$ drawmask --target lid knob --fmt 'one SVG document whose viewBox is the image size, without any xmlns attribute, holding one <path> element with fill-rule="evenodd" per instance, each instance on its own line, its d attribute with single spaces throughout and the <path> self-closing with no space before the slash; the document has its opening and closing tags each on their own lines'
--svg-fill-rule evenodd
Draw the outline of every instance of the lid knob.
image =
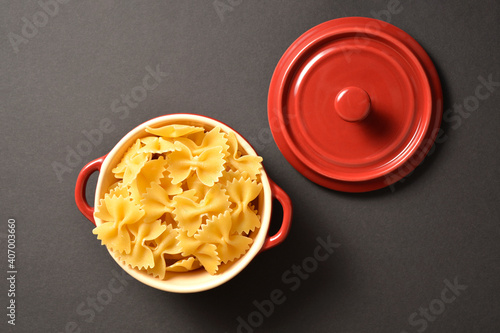
<svg viewBox="0 0 500 333">
<path fill-rule="evenodd" d="M 351 86 L 343 89 L 338 93 L 335 99 L 335 109 L 339 116 L 346 121 L 351 122 L 356 122 L 361 121 L 367 117 L 370 112 L 371 102 L 369 95 L 366 91 L 358 87 Z"/>
</svg>

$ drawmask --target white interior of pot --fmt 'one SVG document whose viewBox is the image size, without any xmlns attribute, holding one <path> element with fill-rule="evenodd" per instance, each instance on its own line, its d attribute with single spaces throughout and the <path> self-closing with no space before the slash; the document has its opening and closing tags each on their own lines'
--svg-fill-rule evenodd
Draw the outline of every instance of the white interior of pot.
<svg viewBox="0 0 500 333">
<path fill-rule="evenodd" d="M 196 292 L 211 289 L 229 280 L 243 270 L 261 249 L 267 236 L 271 216 L 272 196 L 268 178 L 264 170 L 262 170 L 261 179 L 264 188 L 259 196 L 256 208 L 261 218 L 261 228 L 249 234 L 253 241 L 251 247 L 241 258 L 220 266 L 217 274 L 212 276 L 203 268 L 184 273 L 167 272 L 165 279 L 161 280 L 141 271 L 131 268 L 120 260 L 111 252 L 110 253 L 118 264 L 134 278 L 148 285 L 161 290 L 181 293 Z M 172 124 L 178 124 L 200 126 L 208 130 L 218 126 L 225 132 L 234 132 L 237 137 L 241 153 L 256 155 L 255 151 L 245 139 L 228 126 L 213 119 L 202 116 L 183 114 L 173 114 L 155 118 L 140 125 L 123 137 L 107 156 L 102 165 L 97 184 L 94 208 L 103 197 L 110 185 L 116 181 L 111 170 L 116 166 L 130 146 L 139 138 L 150 135 L 145 130 L 146 126 L 155 127 L 160 127 Z M 103 222 L 95 217 L 97 227 Z"/>
</svg>

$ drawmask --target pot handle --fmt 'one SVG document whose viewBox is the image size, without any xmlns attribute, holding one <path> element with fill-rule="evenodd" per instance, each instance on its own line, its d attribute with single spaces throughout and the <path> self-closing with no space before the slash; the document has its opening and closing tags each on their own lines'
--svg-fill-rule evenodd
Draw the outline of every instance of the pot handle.
<svg viewBox="0 0 500 333">
<path fill-rule="evenodd" d="M 273 198 L 275 198 L 279 201 L 282 206 L 283 210 L 283 218 L 281 226 L 279 230 L 275 235 L 267 237 L 263 246 L 260 252 L 267 250 L 283 242 L 287 236 L 290 229 L 291 224 L 292 212 L 292 204 L 290 199 L 288 195 L 277 185 L 270 179 L 269 180 L 272 194 Z"/>
<path fill-rule="evenodd" d="M 95 225 L 94 215 L 93 217 L 94 208 L 90 206 L 86 200 L 86 188 L 87 182 L 91 174 L 96 171 L 100 171 L 101 166 L 106 156 L 103 156 L 90 162 L 82 168 L 77 178 L 75 189 L 75 198 L 76 204 L 81 213 Z"/>
</svg>

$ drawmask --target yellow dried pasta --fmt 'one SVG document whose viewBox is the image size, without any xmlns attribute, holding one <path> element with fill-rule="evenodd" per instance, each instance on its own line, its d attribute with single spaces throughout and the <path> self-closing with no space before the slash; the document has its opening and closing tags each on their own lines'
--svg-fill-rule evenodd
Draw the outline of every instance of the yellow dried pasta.
<svg viewBox="0 0 500 333">
<path fill-rule="evenodd" d="M 159 279 L 165 279 L 172 274 L 181 273 L 203 268 L 212 275 L 217 274 L 220 266 L 240 258 L 249 248 L 253 241 L 249 234 L 257 231 L 261 224 L 258 212 L 258 198 L 262 190 L 260 178 L 262 157 L 243 154 L 234 133 L 225 133 L 217 126 L 208 131 L 198 126 L 176 124 L 155 128 L 147 127 L 143 136 L 132 144 L 112 171 L 115 180 L 98 204 L 94 216 L 103 222 L 92 231 L 117 257 L 132 268 L 146 272 Z"/>
<path fill-rule="evenodd" d="M 167 225 L 165 230 L 155 241 L 153 245 L 155 246 L 152 249 L 154 257 L 154 265 L 146 270 L 147 272 L 158 278 L 163 279 L 167 270 L 166 260 L 165 255 L 173 255 L 180 254 L 181 250 L 177 237 L 179 233 L 178 229 L 174 229 L 171 225 Z"/>
<path fill-rule="evenodd" d="M 194 257 L 187 257 L 189 258 L 179 260 L 174 263 L 166 268 L 166 271 L 175 272 L 186 272 L 188 271 L 197 269 L 201 267 L 201 262 L 200 264 L 199 260 Z"/>
<path fill-rule="evenodd" d="M 201 241 L 194 237 L 189 236 L 186 231 L 181 231 L 177 238 L 181 247 L 181 252 L 183 256 L 195 256 L 210 274 L 214 275 L 216 273 L 221 262 L 217 252 L 217 246 L 214 244 Z"/>
<path fill-rule="evenodd" d="M 166 230 L 166 226 L 162 224 L 160 220 L 158 220 L 151 223 L 139 223 L 130 228 L 131 233 L 134 234 L 134 239 L 131 243 L 131 248 L 130 253 L 125 253 L 123 254 L 117 253 L 120 259 L 128 263 L 131 267 L 135 267 L 140 269 L 153 267 L 155 264 L 152 248 L 148 246 L 148 241 L 152 241 L 156 239 Z"/>
<path fill-rule="evenodd" d="M 113 250 L 124 253 L 130 253 L 131 245 L 130 235 L 127 226 L 138 222 L 145 214 L 143 210 L 126 197 L 118 196 L 120 197 L 106 195 L 97 208 L 95 213 L 95 217 L 100 219 L 104 222 L 100 226 L 96 227 L 93 231 L 102 242 L 104 244 Z"/>
<path fill-rule="evenodd" d="M 202 141 L 199 145 L 194 141 L 188 138 L 177 138 L 177 141 L 182 143 L 189 148 L 193 155 L 199 155 L 207 149 L 214 147 L 222 147 L 222 152 L 226 155 L 229 148 L 227 144 L 228 139 L 226 137 L 219 127 L 216 127 L 204 135 Z"/>
<path fill-rule="evenodd" d="M 221 177 L 225 162 L 224 157 L 223 148 L 218 146 L 207 148 L 198 155 L 194 155 L 188 146 L 178 141 L 175 144 L 175 151 L 169 154 L 167 158 L 168 165 L 167 169 L 169 172 L 173 184 L 177 184 L 188 178 L 192 171 L 194 171 L 201 182 L 208 186 L 213 186 L 216 181 Z"/>
<path fill-rule="evenodd" d="M 262 189 L 262 184 L 258 183 L 254 181 L 242 177 L 238 179 L 234 177 L 231 182 L 226 183 L 226 189 L 231 201 L 236 205 L 231 213 L 232 217 L 235 222 L 232 231 L 239 233 L 248 233 L 260 227 L 260 218 L 249 206 L 251 202 L 257 198 Z"/>
<path fill-rule="evenodd" d="M 211 188 L 200 202 L 197 202 L 191 198 L 181 194 L 177 196 L 173 199 L 175 208 L 173 212 L 175 220 L 178 222 L 180 227 L 187 231 L 188 236 L 192 236 L 197 232 L 201 225 L 204 217 L 212 217 L 228 210 L 230 207 L 229 197 L 225 194 L 225 190 L 221 188 L 220 184 L 216 184 Z"/>
<path fill-rule="evenodd" d="M 250 175 L 251 179 L 256 179 L 258 174 L 260 174 L 261 167 L 262 157 L 258 156 L 246 155 L 242 155 L 238 148 L 238 144 L 237 139 L 235 134 L 231 132 L 227 134 L 229 147 L 226 155 L 226 159 L 231 170 L 235 171 L 246 172 Z"/>
<path fill-rule="evenodd" d="M 162 156 L 157 159 L 150 160 L 145 163 L 135 178 L 130 183 L 129 189 L 131 197 L 137 202 L 141 201 L 143 195 L 153 182 L 154 183 L 158 184 L 163 177 L 166 170 L 166 162 L 163 156 Z M 125 184 L 125 177 L 124 182 Z"/>
<path fill-rule="evenodd" d="M 159 128 L 155 128 L 147 127 L 146 132 L 162 137 L 169 138 L 175 138 L 185 136 L 191 134 L 205 131 L 206 130 L 202 127 L 191 126 L 185 125 L 180 125 L 174 124 L 176 125 L 169 125 Z"/>
<path fill-rule="evenodd" d="M 138 149 L 138 153 L 163 153 L 175 150 L 173 142 L 167 140 L 161 137 L 149 136 L 141 139 L 140 140 L 143 145 L 142 147 Z"/>
<path fill-rule="evenodd" d="M 136 140 L 134 144 L 130 147 L 124 155 L 121 161 L 112 171 L 113 172 L 115 177 L 118 178 L 123 178 L 124 173 L 127 168 L 128 164 L 130 164 L 130 160 L 134 158 L 138 153 L 138 151 L 141 147 L 141 143 L 140 140 Z"/>
<path fill-rule="evenodd" d="M 253 241 L 251 238 L 242 235 L 238 233 L 233 233 L 232 230 L 233 220 L 230 211 L 226 211 L 225 213 L 213 218 L 206 223 L 194 237 L 198 240 L 205 243 L 210 243 L 216 245 L 216 251 L 222 263 L 226 263 L 238 258 L 246 252 Z"/>
</svg>

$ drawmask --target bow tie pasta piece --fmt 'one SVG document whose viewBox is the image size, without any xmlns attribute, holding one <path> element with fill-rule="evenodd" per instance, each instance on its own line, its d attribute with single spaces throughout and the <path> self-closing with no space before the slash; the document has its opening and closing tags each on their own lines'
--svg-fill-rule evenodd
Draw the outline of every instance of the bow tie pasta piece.
<svg viewBox="0 0 500 333">
<path fill-rule="evenodd" d="M 149 136 L 140 139 L 141 143 L 145 145 L 137 151 L 140 153 L 155 153 L 160 154 L 172 151 L 174 150 L 174 146 L 173 142 L 163 139 L 165 138 L 154 136 Z"/>
<path fill-rule="evenodd" d="M 121 260 L 132 267 L 140 269 L 153 267 L 155 264 L 153 252 L 151 248 L 147 244 L 148 242 L 156 239 L 166 230 L 166 226 L 162 224 L 160 220 L 158 220 L 151 223 L 137 223 L 130 227 L 131 233 L 135 236 L 133 241 L 131 243 L 131 249 L 130 253 L 118 254 Z"/>
<path fill-rule="evenodd" d="M 194 237 L 201 242 L 213 244 L 217 246 L 216 250 L 222 263 L 226 263 L 242 256 L 249 249 L 250 245 L 253 241 L 251 238 L 238 234 L 231 233 L 232 225 L 232 219 L 230 211 L 226 211 L 225 213 L 213 218 L 206 223 Z"/>
<path fill-rule="evenodd" d="M 169 172 L 172 179 L 172 183 L 176 184 L 181 182 L 188 178 L 192 170 L 194 170 L 197 176 L 204 185 L 213 186 L 216 181 L 221 177 L 225 162 L 224 155 L 222 151 L 223 147 L 214 147 L 205 149 L 200 155 L 193 155 L 191 151 L 187 146 L 180 142 L 175 142 L 176 150 L 168 155 L 167 159 L 168 165 L 167 169 Z"/>
<path fill-rule="evenodd" d="M 191 174 L 192 168 L 192 161 L 193 157 L 188 147 L 183 144 L 176 142 L 176 150 L 168 155 L 167 160 L 167 168 L 168 172 L 173 184 L 178 184 L 185 180 Z"/>
<path fill-rule="evenodd" d="M 167 192 L 159 185 L 155 183 L 152 183 L 150 188 L 148 188 L 141 201 L 142 208 L 145 211 L 144 222 L 150 222 L 158 219 L 166 213 L 171 213 L 173 210 L 173 204 Z"/>
<path fill-rule="evenodd" d="M 146 191 L 153 183 L 159 184 L 162 177 L 164 177 L 164 173 L 166 169 L 166 162 L 163 156 L 162 156 L 157 159 L 147 161 L 139 172 L 129 185 L 130 192 L 131 196 L 135 201 L 139 202 Z"/>
<path fill-rule="evenodd" d="M 177 238 L 179 240 L 179 244 L 181 248 L 181 252 L 183 256 L 195 256 L 199 260 L 201 264 L 207 271 L 210 275 L 215 275 L 221 262 L 216 250 L 217 249 L 216 245 L 202 242 L 193 237 L 188 236 L 187 231 L 180 231 L 180 232 Z"/>
<path fill-rule="evenodd" d="M 151 153 L 147 153 L 139 152 L 141 145 L 140 139 L 137 139 L 133 146 L 129 148 L 118 165 L 112 170 L 116 178 L 124 178 L 124 184 L 127 185 L 132 181 L 139 172 L 144 164 L 151 158 Z"/>
<path fill-rule="evenodd" d="M 208 186 L 213 186 L 218 180 L 222 175 L 222 171 L 224 170 L 225 159 L 224 161 L 224 154 L 221 147 L 214 147 L 205 150 L 199 155 L 195 170 L 198 177 L 200 181 L 204 184 Z"/>
<path fill-rule="evenodd" d="M 199 203 L 195 200 L 193 198 L 187 197 L 184 194 L 178 195 L 173 199 L 175 209 L 173 211 L 174 217 L 181 229 L 185 230 L 189 236 L 194 235 L 200 227 L 203 221 L 203 217 L 206 216 L 210 217 L 224 212 L 230 209 L 230 205 L 229 198 L 219 184 L 217 184 L 209 190 L 205 196 Z"/>
<path fill-rule="evenodd" d="M 97 239 L 101 240 L 101 244 L 107 246 L 111 250 L 115 251 L 119 253 L 129 253 L 131 249 L 130 236 L 129 232 L 125 226 L 118 227 L 116 223 L 112 222 L 106 222 L 93 229 L 93 233 L 97 235 Z"/>
<path fill-rule="evenodd" d="M 219 127 L 215 127 L 209 132 L 204 134 L 201 144 L 197 145 L 194 141 L 188 138 L 177 138 L 177 141 L 182 143 L 190 149 L 192 154 L 196 156 L 201 154 L 205 150 L 214 147 L 221 147 L 223 152 L 225 156 L 229 147 L 227 144 L 228 139 L 226 137 Z"/>
<path fill-rule="evenodd" d="M 148 159 L 146 155 L 147 154 L 140 154 L 133 158 L 124 173 L 123 178 L 123 184 L 128 185 L 134 180 L 141 169 L 144 166 Z"/>
<path fill-rule="evenodd" d="M 137 176 L 141 170 L 150 158 L 147 153 L 138 153 L 138 154 L 131 158 L 127 164 L 127 166 L 123 174 L 123 182 L 126 186 L 127 185 L 131 184 L 134 179 L 136 179 Z"/>
<path fill-rule="evenodd" d="M 168 125 L 163 127 L 157 128 L 152 128 L 148 126 L 146 129 L 146 132 L 162 137 L 167 138 L 176 138 L 180 137 L 199 132 L 204 132 L 204 128 L 200 127 L 184 125 Z"/>
<path fill-rule="evenodd" d="M 159 237 L 155 239 L 151 247 L 152 251 L 153 251 L 154 265 L 146 270 L 147 272 L 152 275 L 161 279 L 164 279 L 167 267 L 166 260 L 165 256 L 170 255 L 175 255 L 181 253 L 181 248 L 179 245 L 179 241 L 177 238 L 179 234 L 178 230 L 173 228 L 169 225 L 167 225 L 165 230 Z"/>
<path fill-rule="evenodd" d="M 186 272 L 197 269 L 201 267 L 201 262 L 200 264 L 199 260 L 194 257 L 187 257 L 189 258 L 179 260 L 174 263 L 166 268 L 166 271 L 175 272 L 180 272 L 178 273 Z"/>
<path fill-rule="evenodd" d="M 116 222 L 118 226 L 121 226 L 133 224 L 140 220 L 144 215 L 144 211 L 127 197 L 118 196 L 118 197 L 106 194 L 104 199 L 101 200 L 95 211 L 94 216 L 104 221 Z"/>
<path fill-rule="evenodd" d="M 127 164 L 130 160 L 130 159 L 138 154 L 138 151 L 141 147 L 141 143 L 139 139 L 138 138 L 135 142 L 127 151 L 123 156 L 120 162 L 116 167 L 112 169 L 112 171 L 115 175 L 116 178 L 122 178 L 127 166 Z"/>
<path fill-rule="evenodd" d="M 145 214 L 142 209 L 127 198 L 121 197 L 110 197 L 108 194 L 100 203 L 94 214 L 95 217 L 101 219 L 104 223 L 93 229 L 93 232 L 102 243 L 112 250 L 122 253 L 130 253 L 131 248 L 130 239 L 130 235 L 127 226 L 138 222 Z"/>
<path fill-rule="evenodd" d="M 150 222 L 158 219 L 166 213 L 172 213 L 174 206 L 173 202 L 168 193 L 163 187 L 156 183 L 152 183 L 150 188 L 147 189 L 141 201 L 142 209 L 145 211 L 144 222 Z M 196 200 L 197 198 L 194 191 L 187 191 L 183 193 L 184 197 L 192 200 Z"/>
<path fill-rule="evenodd" d="M 263 158 L 259 156 L 255 156 L 247 155 L 241 156 L 241 153 L 238 149 L 238 142 L 235 134 L 231 132 L 226 134 L 228 138 L 228 144 L 229 148 L 226 155 L 226 159 L 230 168 L 234 171 L 246 172 L 250 175 L 251 179 L 256 179 L 262 167 L 261 163 Z"/>
<path fill-rule="evenodd" d="M 247 233 L 260 227 L 260 218 L 249 206 L 250 203 L 258 197 L 262 189 L 262 184 L 251 180 L 242 178 L 238 179 L 234 178 L 232 182 L 227 183 L 226 190 L 231 202 L 235 204 L 236 206 L 231 213 L 234 222 L 233 225 L 233 231 L 239 233 Z"/>
</svg>

